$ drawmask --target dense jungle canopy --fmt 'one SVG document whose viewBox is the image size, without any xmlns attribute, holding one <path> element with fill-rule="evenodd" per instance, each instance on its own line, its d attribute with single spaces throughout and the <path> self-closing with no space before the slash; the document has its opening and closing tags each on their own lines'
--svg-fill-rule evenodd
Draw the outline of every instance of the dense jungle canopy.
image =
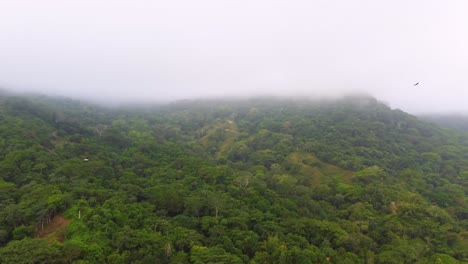
<svg viewBox="0 0 468 264">
<path fill-rule="evenodd" d="M 442 128 L 399 110 L 393 109 L 371 97 L 353 96 L 323 101 L 280 98 L 262 98 L 239 100 L 203 100 L 183 101 L 162 105 L 110 108 L 70 99 L 39 96 L 22 97 L 3 95 L 0 99 L 0 263 L 272 263 L 468 263 L 468 133 Z"/>
</svg>

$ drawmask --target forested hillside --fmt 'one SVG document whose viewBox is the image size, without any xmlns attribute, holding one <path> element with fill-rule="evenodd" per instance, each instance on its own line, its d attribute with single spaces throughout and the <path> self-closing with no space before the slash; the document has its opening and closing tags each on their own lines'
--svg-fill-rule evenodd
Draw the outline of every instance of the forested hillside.
<svg viewBox="0 0 468 264">
<path fill-rule="evenodd" d="M 285 263 L 468 263 L 468 134 L 442 129 L 399 110 L 394 110 L 372 98 L 354 97 L 325 101 L 268 98 L 245 100 L 203 101 L 183 101 L 161 106 L 148 106 L 137 108 L 107 108 L 68 99 L 3 96 L 0 100 L 0 263 Z"/>
<path fill-rule="evenodd" d="M 427 114 L 425 115 L 421 115 L 420 118 L 425 121 L 433 123 L 445 128 L 448 128 L 466 132 L 468 132 L 468 115 L 466 114 Z"/>
</svg>

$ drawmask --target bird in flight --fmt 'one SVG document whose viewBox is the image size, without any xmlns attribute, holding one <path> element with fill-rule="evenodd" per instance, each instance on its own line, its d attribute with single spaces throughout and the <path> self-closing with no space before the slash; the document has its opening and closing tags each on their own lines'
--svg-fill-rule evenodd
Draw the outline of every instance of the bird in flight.
<svg viewBox="0 0 468 264">
<path fill-rule="evenodd" d="M 414 86 L 420 85 L 419 84 L 419 82 L 418 82 L 413 85 Z"/>
</svg>

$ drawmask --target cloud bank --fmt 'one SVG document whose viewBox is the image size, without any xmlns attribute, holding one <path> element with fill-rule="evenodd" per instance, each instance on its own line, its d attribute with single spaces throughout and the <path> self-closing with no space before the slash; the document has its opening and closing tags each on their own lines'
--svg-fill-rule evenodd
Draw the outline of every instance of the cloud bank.
<svg viewBox="0 0 468 264">
<path fill-rule="evenodd" d="M 0 3 L 0 86 L 19 91 L 39 91 L 44 93 L 84 98 L 103 102 L 156 101 L 210 97 L 263 95 L 330 96 L 351 93 L 368 93 L 397 107 L 410 112 L 452 111 L 468 111 L 468 48 L 468 37 L 466 33 L 468 2 L 462 0 L 440 1 L 424 0 L 404 1 L 338 0 L 290 1 L 267 0 L 247 1 L 230 0 L 168 1 L 90 1 L 43 1 L 7 0 Z"/>
</svg>

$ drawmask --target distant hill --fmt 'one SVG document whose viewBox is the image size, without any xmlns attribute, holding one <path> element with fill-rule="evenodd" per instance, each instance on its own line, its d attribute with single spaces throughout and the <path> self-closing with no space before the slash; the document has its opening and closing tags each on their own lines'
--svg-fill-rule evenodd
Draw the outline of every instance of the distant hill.
<svg viewBox="0 0 468 264">
<path fill-rule="evenodd" d="M 418 117 L 426 122 L 430 122 L 438 125 L 442 127 L 447 128 L 453 129 L 461 131 L 468 132 L 468 115 L 458 114 L 441 114 L 437 115 L 433 114 L 435 115 L 422 115 Z"/>
<path fill-rule="evenodd" d="M 399 110 L 394 110 L 372 97 L 353 96 L 334 100 L 320 101 L 280 98 L 257 98 L 245 100 L 204 100 L 182 101 L 164 105 L 124 108 L 108 108 L 66 98 L 0 96 L 0 263 L 200 263 L 466 263 L 468 259 L 468 133 L 445 129 Z M 57 218 L 66 223 L 55 229 Z"/>
</svg>

